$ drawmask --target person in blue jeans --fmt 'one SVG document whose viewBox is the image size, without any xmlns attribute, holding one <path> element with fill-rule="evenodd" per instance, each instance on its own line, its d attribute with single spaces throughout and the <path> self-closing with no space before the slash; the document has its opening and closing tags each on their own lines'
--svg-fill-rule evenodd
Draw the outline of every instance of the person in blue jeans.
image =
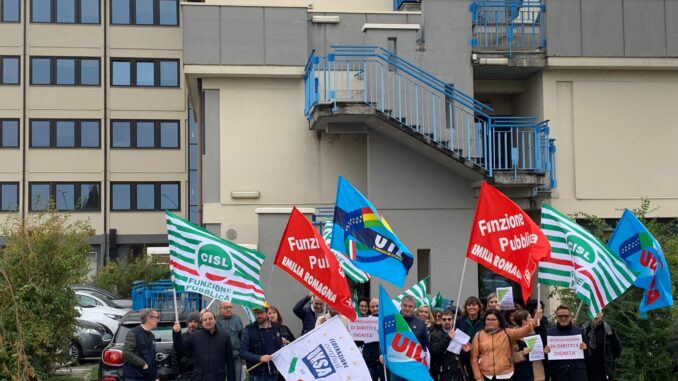
<svg viewBox="0 0 678 381">
<path fill-rule="evenodd" d="M 248 325 L 244 328 L 240 344 L 240 352 L 241 356 L 246 362 L 247 368 L 249 369 L 250 381 L 277 381 L 278 372 L 272 360 L 271 355 L 283 346 L 283 336 L 280 326 L 276 323 L 271 322 L 268 318 L 266 309 L 262 307 L 254 307 L 253 311 L 255 315 L 256 321 Z"/>
</svg>

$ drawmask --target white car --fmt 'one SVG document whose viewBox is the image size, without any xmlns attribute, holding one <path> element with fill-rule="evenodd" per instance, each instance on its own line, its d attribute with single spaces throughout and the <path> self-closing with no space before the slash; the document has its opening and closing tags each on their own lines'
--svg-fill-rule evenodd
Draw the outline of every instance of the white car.
<svg viewBox="0 0 678 381">
<path fill-rule="evenodd" d="M 75 308 L 79 311 L 81 320 L 102 324 L 108 328 L 114 335 L 117 330 L 120 318 L 124 315 L 131 309 L 127 308 L 114 308 L 101 305 L 98 305 L 87 298 L 90 295 L 84 295 L 85 297 L 76 294 L 78 306 Z"/>
<path fill-rule="evenodd" d="M 103 306 L 118 309 L 125 310 L 125 312 L 129 311 L 131 306 L 124 305 L 119 302 L 120 300 L 113 299 L 102 293 L 90 290 L 75 290 L 75 294 L 78 305 L 83 306 Z"/>
</svg>

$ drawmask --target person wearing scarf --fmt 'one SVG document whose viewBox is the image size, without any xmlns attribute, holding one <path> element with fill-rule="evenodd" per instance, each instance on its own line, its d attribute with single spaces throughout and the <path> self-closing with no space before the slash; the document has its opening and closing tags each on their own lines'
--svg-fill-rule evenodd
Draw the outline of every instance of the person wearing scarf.
<svg viewBox="0 0 678 381">
<path fill-rule="evenodd" d="M 506 328 L 506 324 L 499 310 L 491 309 L 486 312 L 484 321 L 485 325 L 484 329 L 476 334 L 472 341 L 471 350 L 471 363 L 474 380 L 478 381 L 501 380 L 512 380 L 514 372 L 514 368 L 511 356 L 512 349 L 511 342 L 514 342 L 526 336 L 534 330 L 534 325 L 532 317 L 528 318 L 528 322 L 520 328 Z M 534 318 L 540 319 L 543 311 L 539 310 Z"/>
</svg>

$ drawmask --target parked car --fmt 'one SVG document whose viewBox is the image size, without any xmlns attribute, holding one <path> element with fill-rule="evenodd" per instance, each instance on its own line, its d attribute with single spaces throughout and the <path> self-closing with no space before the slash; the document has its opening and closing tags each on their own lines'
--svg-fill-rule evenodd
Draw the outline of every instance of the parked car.
<svg viewBox="0 0 678 381">
<path fill-rule="evenodd" d="M 98 306 L 78 304 L 76 308 L 80 313 L 80 319 L 83 320 L 94 323 L 98 323 L 105 326 L 114 334 L 118 328 L 119 321 L 128 311 L 128 309 L 119 309 L 102 306 Z"/>
<path fill-rule="evenodd" d="M 123 298 L 113 293 L 103 289 L 97 287 L 92 285 L 82 284 L 77 284 L 75 285 L 71 285 L 70 288 L 75 291 L 80 291 L 87 294 L 94 293 L 105 295 L 109 299 L 113 300 L 118 305 L 125 308 L 132 308 L 132 298 Z"/>
<path fill-rule="evenodd" d="M 103 351 L 101 355 L 99 367 L 99 381 L 120 381 L 124 380 L 122 371 L 123 359 L 122 352 L 125 339 L 129 331 L 141 323 L 139 315 L 139 311 L 131 311 L 120 319 L 120 324 L 118 329 L 110 343 Z M 173 346 L 172 335 L 172 329 L 175 319 L 174 310 L 166 311 L 159 311 L 160 317 L 157 328 L 153 332 L 156 342 L 156 359 L 158 362 L 158 376 L 160 380 L 175 380 L 178 375 L 178 364 L 176 364 L 176 357 L 172 355 Z M 182 327 L 182 331 L 185 330 L 188 311 L 181 314 L 179 320 Z"/>
<path fill-rule="evenodd" d="M 71 364 L 77 364 L 82 360 L 88 358 L 95 358 L 99 357 L 105 347 L 109 344 L 113 337 L 112 332 L 104 325 L 83 320 L 77 319 L 76 331 L 69 347 L 69 358 Z"/>
<path fill-rule="evenodd" d="M 78 304 L 85 306 L 102 306 L 124 310 L 126 314 L 126 312 L 131 310 L 131 306 L 124 306 L 119 303 L 120 299 L 112 299 L 106 295 L 95 291 L 87 291 L 75 290 L 75 293 Z"/>
</svg>

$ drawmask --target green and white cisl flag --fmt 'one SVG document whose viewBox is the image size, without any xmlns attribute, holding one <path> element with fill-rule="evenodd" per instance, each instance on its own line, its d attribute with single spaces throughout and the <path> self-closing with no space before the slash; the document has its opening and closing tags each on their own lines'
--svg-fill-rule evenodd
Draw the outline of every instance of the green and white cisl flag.
<svg viewBox="0 0 678 381">
<path fill-rule="evenodd" d="M 370 275 L 353 264 L 347 256 L 335 250 L 332 250 L 346 276 L 356 283 L 364 283 L 370 280 Z M 328 247 L 331 247 L 331 238 L 333 226 L 333 222 L 329 221 L 323 226 L 322 236 Z"/>
<path fill-rule="evenodd" d="M 406 295 L 412 296 L 415 300 L 415 307 L 418 308 L 422 305 L 430 305 L 429 296 L 428 298 L 427 291 L 426 282 L 429 277 L 428 276 L 423 279 L 402 293 L 392 300 L 395 305 L 399 308 L 402 298 Z"/>
<path fill-rule="evenodd" d="M 309 380 L 346 381 L 370 380 L 371 376 L 360 351 L 337 315 L 328 321 L 289 344 L 273 354 L 272 359 L 281 375 L 288 381 Z"/>
<path fill-rule="evenodd" d="M 170 250 L 170 266 L 173 283 L 177 289 L 203 294 L 222 301 L 228 301 L 245 306 L 265 306 L 265 297 L 259 276 L 265 256 L 257 251 L 245 248 L 218 237 L 208 231 L 185 220 L 169 212 L 166 212 L 168 239 Z"/>
</svg>

